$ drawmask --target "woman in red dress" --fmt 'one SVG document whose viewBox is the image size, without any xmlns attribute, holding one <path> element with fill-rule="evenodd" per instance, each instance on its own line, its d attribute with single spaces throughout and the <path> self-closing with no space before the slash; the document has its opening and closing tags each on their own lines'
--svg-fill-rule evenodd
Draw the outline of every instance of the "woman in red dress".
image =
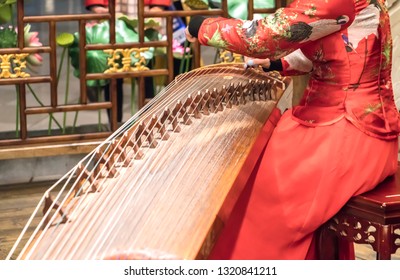
<svg viewBox="0 0 400 280">
<path fill-rule="evenodd" d="M 198 40 L 201 44 L 222 48 L 251 57 L 273 60 L 268 70 L 278 70 L 284 75 L 311 73 L 311 77 L 300 104 L 283 114 L 268 144 L 260 156 L 258 164 L 228 220 L 211 254 L 210 259 L 304 259 L 312 256 L 310 248 L 315 230 L 335 214 L 351 197 L 371 189 L 386 177 L 395 173 L 397 166 L 399 123 L 399 114 L 394 102 L 391 78 L 391 55 L 392 43 L 388 15 L 384 0 L 298 0 L 261 20 L 245 21 L 236 19 L 193 17 L 187 29 L 187 39 L 191 41 Z"/>
</svg>

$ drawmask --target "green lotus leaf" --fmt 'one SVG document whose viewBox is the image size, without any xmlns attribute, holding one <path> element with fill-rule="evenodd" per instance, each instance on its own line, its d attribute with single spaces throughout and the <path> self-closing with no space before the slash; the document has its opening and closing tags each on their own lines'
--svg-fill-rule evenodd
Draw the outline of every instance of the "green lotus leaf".
<svg viewBox="0 0 400 280">
<path fill-rule="evenodd" d="M 74 35 L 70 33 L 62 33 L 57 36 L 56 41 L 57 44 L 62 47 L 68 47 L 72 45 L 74 41 Z"/>
<path fill-rule="evenodd" d="M 127 26 L 125 22 L 121 20 L 117 20 L 116 23 L 116 41 L 119 43 L 134 42 L 138 42 L 138 37 L 139 39 L 137 32 Z M 108 28 L 110 27 L 107 27 L 107 36 L 108 34 Z"/>
<path fill-rule="evenodd" d="M 248 5 L 248 1 L 238 0 L 228 0 L 228 13 L 231 17 L 236 18 L 243 19 L 243 20 L 247 19 L 248 14 L 248 10 L 247 5 Z M 254 0 L 254 7 L 257 8 L 274 8 L 275 6 L 275 1 L 273 0 Z M 221 6 L 221 1 L 219 0 L 208 0 L 210 7 L 215 8 L 220 8 Z"/>
<path fill-rule="evenodd" d="M 145 39 L 147 39 L 149 41 L 157 41 L 162 39 L 162 36 L 157 30 L 153 29 L 146 29 L 144 32 Z"/>
<path fill-rule="evenodd" d="M 11 21 L 12 16 L 12 12 L 11 7 L 7 6 L 9 5 L 5 5 L 1 6 L 0 4 L 0 24 L 3 24 Z"/>
<path fill-rule="evenodd" d="M 10 5 L 16 3 L 16 0 L 0 0 L 0 7 L 7 5 Z"/>
<path fill-rule="evenodd" d="M 130 27 L 134 30 L 136 30 L 138 26 L 138 19 L 136 18 L 129 17 L 126 15 L 122 15 L 118 17 L 118 19 L 124 21 L 128 27 Z M 155 20 L 151 18 L 146 18 L 144 22 L 144 29 L 159 29 L 160 27 L 160 22 Z"/>
<path fill-rule="evenodd" d="M 190 9 L 195 10 L 201 10 L 208 9 L 209 6 L 208 3 L 205 2 L 201 0 L 187 0 L 184 2 Z"/>
<path fill-rule="evenodd" d="M 87 57 L 86 61 L 87 65 L 87 73 L 103 73 L 106 69 L 108 55 L 102 51 L 87 51 Z M 79 37 L 78 33 L 74 33 L 74 41 L 72 45 L 68 48 L 69 55 L 71 59 L 71 64 L 74 68 L 74 76 L 80 77 L 79 64 Z M 98 86 L 96 85 L 103 86 L 109 83 L 105 80 L 88 80 L 87 83 L 88 86 Z"/>
<path fill-rule="evenodd" d="M 160 40 L 162 36 L 161 35 L 158 31 L 160 27 L 160 22 L 155 20 L 151 18 L 146 18 L 144 24 L 145 34 L 145 38 L 149 40 L 149 41 L 153 41 Z M 137 33 L 138 21 L 136 18 L 129 17 L 125 15 L 121 15 L 118 19 L 125 22 L 127 26 L 133 30 Z"/>
<path fill-rule="evenodd" d="M 11 21 L 12 17 L 12 9 L 11 5 L 15 3 L 17 1 L 15 0 L 0 0 L 0 24 L 7 23 Z"/>
<path fill-rule="evenodd" d="M 16 47 L 17 43 L 17 34 L 13 28 L 4 28 L 0 29 L 0 48 L 11 48 Z"/>
<path fill-rule="evenodd" d="M 103 21 L 103 22 L 90 26 L 86 26 L 86 44 L 105 44 L 109 43 L 109 21 Z M 101 50 L 92 50 L 87 52 L 87 73 L 103 73 L 110 67 L 106 64 L 110 55 Z M 133 29 L 128 27 L 125 22 L 121 20 L 116 20 L 116 43 L 123 43 L 138 42 L 138 34 Z M 71 63 L 74 68 L 74 75 L 79 78 L 79 33 L 74 33 L 74 41 L 69 50 L 69 54 L 71 58 Z M 107 80 L 87 80 L 87 86 L 104 86 L 110 82 Z M 151 48 L 142 54 L 145 58 L 148 61 L 153 58 L 154 48 Z M 132 61 L 132 65 L 139 60 L 132 55 L 131 57 Z"/>
</svg>

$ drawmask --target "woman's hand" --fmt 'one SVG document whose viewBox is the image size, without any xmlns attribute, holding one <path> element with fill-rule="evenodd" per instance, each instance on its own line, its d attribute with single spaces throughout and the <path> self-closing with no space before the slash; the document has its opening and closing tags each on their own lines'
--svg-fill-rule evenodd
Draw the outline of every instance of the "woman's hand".
<svg viewBox="0 0 400 280">
<path fill-rule="evenodd" d="M 254 68 L 260 66 L 264 68 L 269 69 L 270 65 L 271 65 L 270 61 L 271 60 L 267 58 L 265 59 L 254 58 L 248 57 L 244 57 L 245 66 L 244 64 L 245 69 L 250 68 Z"/>
<path fill-rule="evenodd" d="M 189 43 L 193 43 L 198 39 L 194 37 L 189 33 L 188 27 L 186 27 L 185 32 L 186 37 L 187 41 L 191 42 Z"/>
</svg>

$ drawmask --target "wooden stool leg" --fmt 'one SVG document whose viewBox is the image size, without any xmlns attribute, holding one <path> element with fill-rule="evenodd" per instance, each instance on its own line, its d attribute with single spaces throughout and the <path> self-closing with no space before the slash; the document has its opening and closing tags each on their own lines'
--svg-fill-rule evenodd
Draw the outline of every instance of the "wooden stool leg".
<svg viewBox="0 0 400 280">
<path fill-rule="evenodd" d="M 377 253 L 377 260 L 391 260 L 391 254 L 386 252 L 382 253 Z"/>
<path fill-rule="evenodd" d="M 391 258 L 391 227 L 387 225 L 383 225 L 378 228 L 379 230 L 380 241 L 377 240 L 379 243 L 376 249 L 374 246 L 374 249 L 377 253 L 376 258 L 379 260 L 390 260 Z"/>
<path fill-rule="evenodd" d="M 336 235 L 334 234 L 330 231 L 329 230 L 326 225 L 322 225 L 317 231 L 315 236 L 316 240 L 317 250 L 317 255 L 316 257 L 321 260 L 335 260 L 339 259 L 339 254 L 338 250 L 339 246 L 339 241 Z"/>
</svg>

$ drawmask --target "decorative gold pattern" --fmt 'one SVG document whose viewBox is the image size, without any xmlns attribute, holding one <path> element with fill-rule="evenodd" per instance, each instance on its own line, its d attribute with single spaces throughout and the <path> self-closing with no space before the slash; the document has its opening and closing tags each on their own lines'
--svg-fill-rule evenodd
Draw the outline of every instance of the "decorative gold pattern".
<svg viewBox="0 0 400 280">
<path fill-rule="evenodd" d="M 242 55 L 230 52 L 230 51 L 220 49 L 220 54 L 219 56 L 222 64 L 227 63 L 239 63 L 243 62 L 243 57 Z"/>
<path fill-rule="evenodd" d="M 0 66 L 1 70 L 0 77 L 5 79 L 10 78 L 23 78 L 28 77 L 31 75 L 27 73 L 22 70 L 26 68 L 26 57 L 30 54 L 26 53 L 22 53 L 20 54 L 6 54 L 0 55 L 0 59 L 1 61 Z M 16 66 L 12 69 L 12 64 Z"/>
<path fill-rule="evenodd" d="M 22 77 L 20 78 L 28 77 L 31 75 L 27 73 L 22 70 L 26 68 L 26 64 L 27 62 L 25 58 L 30 54 L 24 53 L 22 54 L 15 54 L 14 62 L 16 65 L 16 67 L 14 67 L 14 70 L 16 77 Z"/>
<path fill-rule="evenodd" d="M 116 50 L 110 49 L 104 50 L 104 52 L 110 55 L 107 64 L 111 67 L 103 73 L 111 73 L 130 72 L 146 70 L 149 70 L 149 68 L 145 66 L 146 62 L 145 58 L 141 54 L 150 48 L 133 48 L 131 49 L 114 49 Z M 134 52 L 134 58 L 138 58 L 138 61 L 134 63 L 135 67 L 132 67 L 132 55 Z M 121 60 L 121 67 L 119 60 Z"/>
</svg>

